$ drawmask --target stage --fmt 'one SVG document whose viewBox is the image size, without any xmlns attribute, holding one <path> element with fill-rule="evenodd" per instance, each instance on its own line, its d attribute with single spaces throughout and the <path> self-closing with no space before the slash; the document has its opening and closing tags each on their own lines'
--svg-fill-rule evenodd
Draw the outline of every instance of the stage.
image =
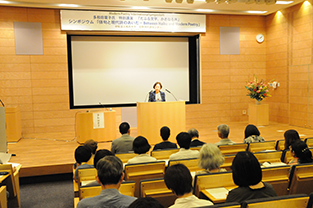
<svg viewBox="0 0 313 208">
<path fill-rule="evenodd" d="M 71 173 L 73 169 L 73 165 L 75 161 L 74 156 L 74 151 L 79 144 L 76 141 L 74 132 L 70 132 L 66 133 L 61 133 L 33 135 L 32 137 L 23 138 L 16 143 L 8 143 L 8 152 L 17 155 L 11 157 L 10 162 L 15 163 L 19 163 L 23 166 L 20 171 L 20 177 L 24 177 L 46 175 L 65 173 Z M 294 129 L 298 131 L 301 138 L 313 137 L 313 129 L 311 129 L 270 122 L 269 126 L 258 126 L 259 130 L 266 141 L 283 139 L 284 132 L 289 129 Z M 214 143 L 220 140 L 217 135 L 217 126 L 220 124 L 199 124 L 197 128 L 199 132 L 201 140 L 207 143 Z M 244 130 L 248 122 L 233 122 L 227 123 L 230 128 L 229 138 L 237 143 L 241 143 L 244 138 Z M 100 142 L 97 149 L 111 149 L 111 142 Z M 137 128 L 131 128 L 131 136 L 137 137 Z M 116 138 L 120 136 L 117 132 Z"/>
</svg>

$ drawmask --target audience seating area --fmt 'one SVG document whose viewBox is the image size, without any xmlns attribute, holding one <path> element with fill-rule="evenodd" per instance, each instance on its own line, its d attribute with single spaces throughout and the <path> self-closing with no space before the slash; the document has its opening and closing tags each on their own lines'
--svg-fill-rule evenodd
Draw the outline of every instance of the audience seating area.
<svg viewBox="0 0 313 208">
<path fill-rule="evenodd" d="M 223 207 L 234 208 L 239 207 L 248 208 L 295 207 L 300 208 L 308 207 L 312 208 L 312 200 L 308 195 L 313 192 L 313 164 L 306 164 L 296 165 L 291 167 L 283 163 L 288 163 L 292 158 L 290 151 L 283 151 L 284 147 L 284 140 L 279 140 L 275 141 L 268 141 L 264 142 L 247 144 L 221 145 L 219 147 L 225 159 L 224 164 L 220 167 L 227 169 L 228 172 L 202 174 L 194 176 L 194 194 L 200 198 L 209 199 L 216 205 L 207 207 Z M 191 172 L 196 172 L 202 169 L 198 167 L 198 159 L 168 160 L 169 156 L 180 149 L 161 150 L 151 151 L 151 155 L 160 161 L 138 164 L 125 164 L 124 168 L 125 174 L 125 180 L 120 188 L 120 192 L 126 195 L 138 197 L 152 197 L 156 199 L 165 207 L 172 205 L 177 197 L 166 187 L 163 177 L 167 166 L 181 163 L 187 166 Z M 253 152 L 259 161 L 262 168 L 263 181 L 271 184 L 274 188 L 278 196 L 266 199 L 245 201 L 242 205 L 235 203 L 225 203 L 226 195 L 224 199 L 215 199 L 207 189 L 222 188 L 231 189 L 236 187 L 232 179 L 231 166 L 233 160 L 237 152 L 247 150 Z M 79 179 L 75 196 L 79 197 L 76 203 L 81 199 L 94 196 L 99 194 L 101 190 L 101 186 L 84 186 L 86 181 L 95 181 L 96 169 L 83 169 L 78 171 Z M 132 153 L 127 153 L 123 154 L 115 154 L 125 163 L 137 154 Z M 0 189 L 0 198 L 5 198 L 5 187 Z M 313 138 L 309 138 L 305 139 L 309 146 L 313 146 Z M 192 149 L 200 150 L 200 146 Z M 4 202 L 1 199 L 1 208 Z M 313 148 L 309 149 L 313 152 Z"/>
</svg>

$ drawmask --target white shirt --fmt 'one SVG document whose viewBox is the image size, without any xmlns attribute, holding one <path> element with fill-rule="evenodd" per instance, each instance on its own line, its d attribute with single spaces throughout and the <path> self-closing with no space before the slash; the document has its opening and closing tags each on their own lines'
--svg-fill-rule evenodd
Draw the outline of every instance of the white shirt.
<svg viewBox="0 0 313 208">
<path fill-rule="evenodd" d="M 198 150 L 192 150 L 183 148 L 179 148 L 181 149 L 176 153 L 171 154 L 169 158 L 169 160 L 187 159 L 194 158 L 199 158 L 200 153 L 199 152 Z"/>
<path fill-rule="evenodd" d="M 173 205 L 168 208 L 185 208 L 200 207 L 204 206 L 213 205 L 213 203 L 208 200 L 200 199 L 198 198 L 194 195 L 191 196 L 183 198 L 180 198 L 176 199 L 174 205 Z"/>
<path fill-rule="evenodd" d="M 128 160 L 127 164 L 142 163 L 157 161 L 157 159 L 147 154 L 140 154 L 138 155 L 133 158 Z"/>
<path fill-rule="evenodd" d="M 162 101 L 161 94 L 160 92 L 155 94 L 155 99 L 157 102 Z"/>
</svg>

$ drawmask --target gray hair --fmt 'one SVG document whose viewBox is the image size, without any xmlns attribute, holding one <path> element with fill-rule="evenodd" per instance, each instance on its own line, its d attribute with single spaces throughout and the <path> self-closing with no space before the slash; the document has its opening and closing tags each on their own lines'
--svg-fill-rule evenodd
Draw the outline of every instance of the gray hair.
<svg viewBox="0 0 313 208">
<path fill-rule="evenodd" d="M 121 160 L 118 157 L 114 156 L 107 156 L 99 160 L 96 166 L 98 176 L 100 181 L 102 185 L 113 184 L 118 184 L 118 183 L 120 180 L 123 173 L 123 164 Z"/>
<path fill-rule="evenodd" d="M 218 132 L 221 136 L 223 138 L 228 138 L 229 133 L 230 129 L 229 131 L 229 126 L 225 124 L 222 124 L 217 127 L 218 131 Z"/>
<path fill-rule="evenodd" d="M 223 164 L 225 159 L 224 158 L 221 153 L 220 149 L 214 144 L 213 144 L 207 143 L 209 144 L 204 144 L 200 150 L 200 156 L 199 163 L 199 167 L 208 170 L 216 169 L 218 168 Z"/>
<path fill-rule="evenodd" d="M 197 137 L 198 138 L 199 137 L 199 133 L 197 129 L 193 128 L 192 128 L 188 130 L 188 134 L 190 134 L 191 138 Z"/>
</svg>

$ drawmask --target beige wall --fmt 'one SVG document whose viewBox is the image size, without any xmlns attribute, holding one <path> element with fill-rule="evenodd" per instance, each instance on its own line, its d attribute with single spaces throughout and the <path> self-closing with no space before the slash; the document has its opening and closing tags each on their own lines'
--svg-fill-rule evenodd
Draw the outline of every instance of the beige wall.
<svg viewBox="0 0 313 208">
<path fill-rule="evenodd" d="M 246 82 L 252 79 L 254 74 L 259 78 L 269 80 L 274 78 L 281 83 L 281 87 L 272 93 L 274 97 L 264 100 L 270 104 L 270 121 L 302 125 L 301 121 L 303 116 L 311 115 L 313 111 L 307 95 L 312 94 L 313 85 L 308 80 L 313 80 L 312 71 L 312 26 L 311 5 L 308 7 L 296 6 L 291 9 L 284 11 L 279 20 L 277 14 L 266 16 L 214 15 L 207 15 L 207 33 L 201 35 L 202 95 L 202 104 L 190 105 L 186 107 L 187 128 L 192 127 L 203 129 L 207 123 L 216 123 L 216 125 L 233 121 L 247 121 L 249 117 L 241 112 L 248 109 L 248 104 L 255 102 L 246 96 L 247 92 L 244 86 Z M 77 110 L 69 110 L 67 62 L 66 33 L 60 30 L 59 10 L 4 7 L 0 7 L 0 97 L 7 106 L 17 106 L 21 109 L 22 125 L 22 132 L 25 137 L 34 137 L 46 133 L 60 132 L 64 135 L 74 136 L 75 116 Z M 13 21 L 42 22 L 44 55 L 31 56 L 27 55 L 15 55 L 15 49 Z M 219 27 L 240 27 L 240 55 L 219 55 Z M 256 42 L 255 37 L 262 32 L 265 36 L 265 41 L 260 44 Z M 120 109 L 116 109 L 118 113 L 117 125 L 120 121 Z M 291 111 L 289 117 L 289 103 Z M 303 80 L 309 83 L 304 85 Z"/>
</svg>

